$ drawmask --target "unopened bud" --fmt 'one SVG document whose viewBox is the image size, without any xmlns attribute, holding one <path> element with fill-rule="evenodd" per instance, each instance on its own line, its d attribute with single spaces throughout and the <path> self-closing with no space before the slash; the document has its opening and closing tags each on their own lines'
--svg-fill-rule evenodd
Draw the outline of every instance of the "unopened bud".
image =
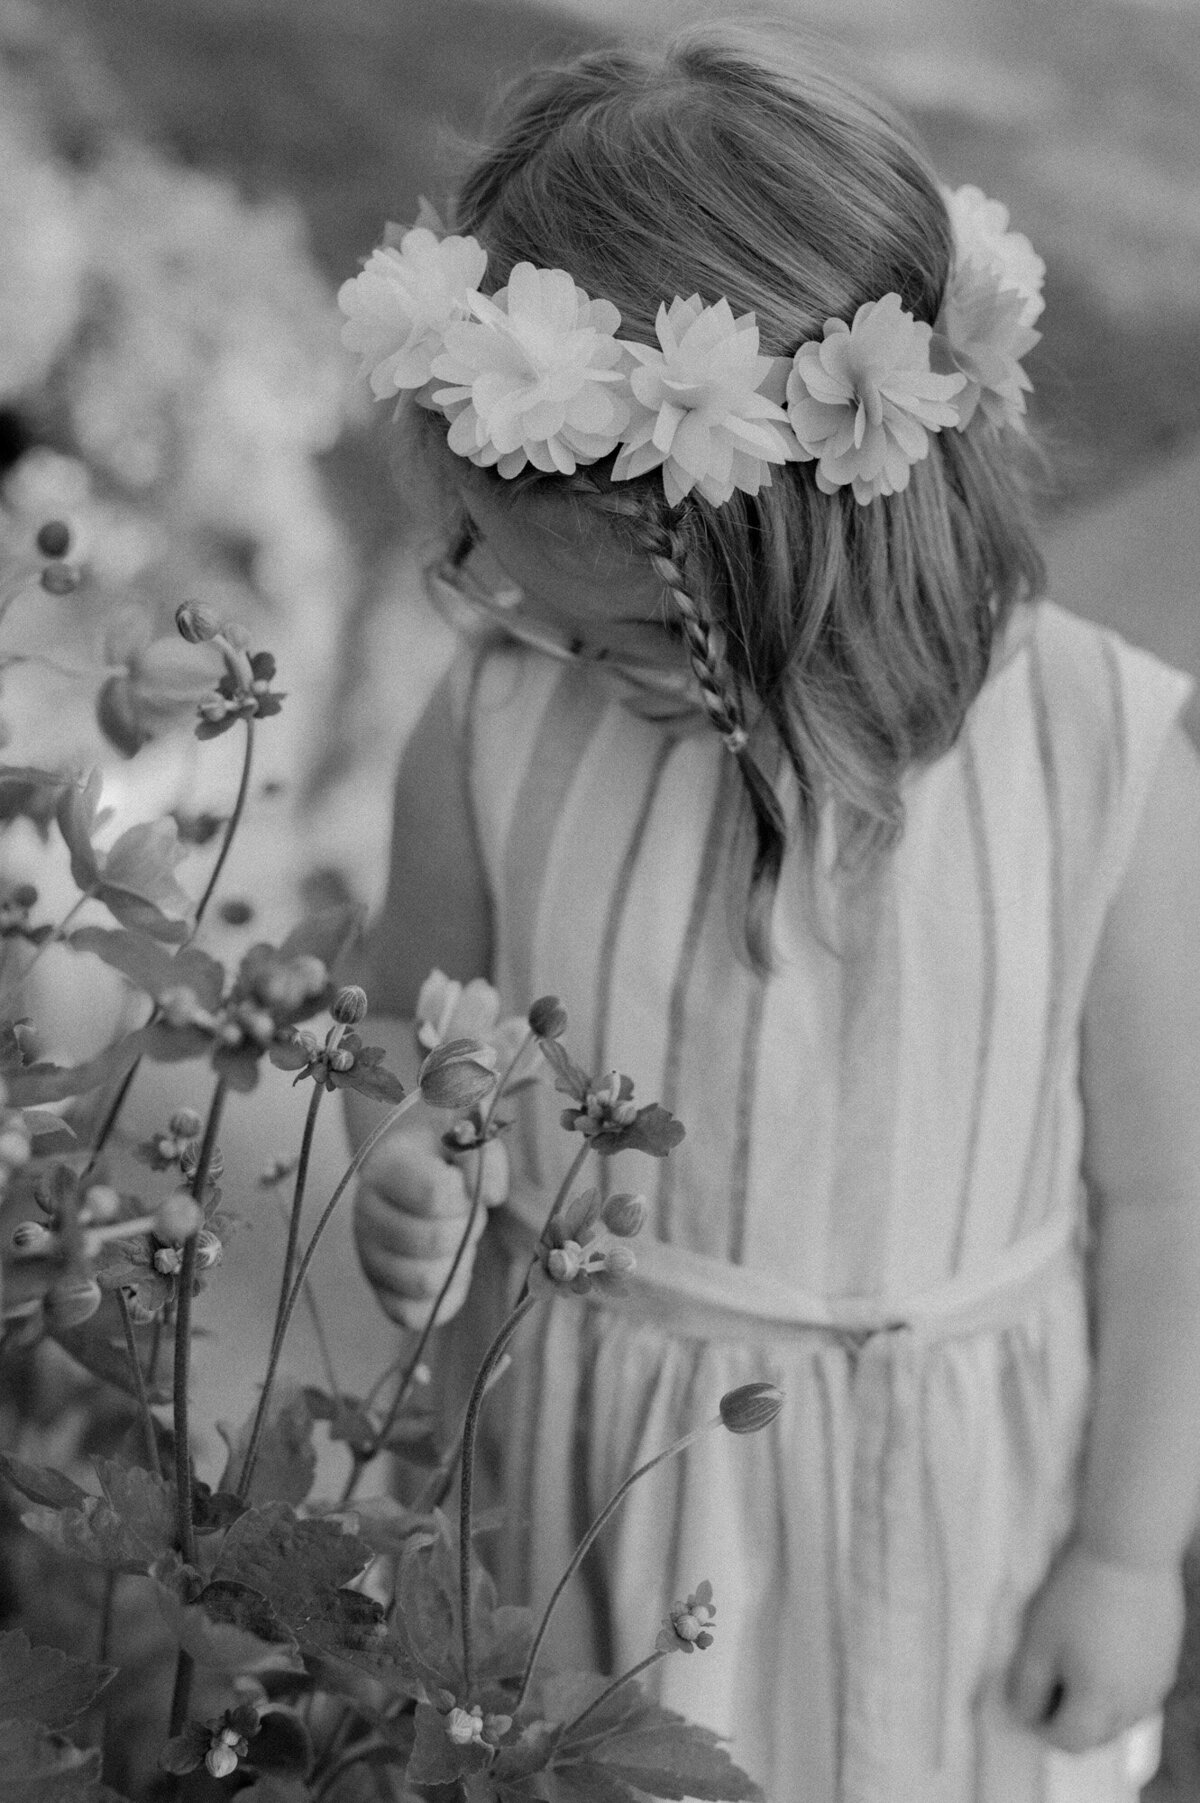
<svg viewBox="0 0 1200 1803">
<path fill-rule="evenodd" d="M 331 1007 L 331 1013 L 335 1021 L 342 1025 L 353 1026 L 359 1024 L 366 1016 L 368 1009 L 368 1001 L 366 993 L 360 986 L 348 985 L 340 989 L 335 997 Z"/>
<path fill-rule="evenodd" d="M 163 1276 L 177 1275 L 182 1271 L 184 1254 L 181 1247 L 172 1245 L 162 1246 L 154 1253 L 153 1264 L 156 1271 Z"/>
<path fill-rule="evenodd" d="M 63 597 L 76 591 L 80 585 L 81 577 L 77 567 L 63 561 L 54 561 L 46 564 L 42 571 L 40 581 L 43 590 L 55 597 Z"/>
<path fill-rule="evenodd" d="M 179 1108 L 170 1116 L 169 1126 L 171 1133 L 183 1140 L 195 1138 L 201 1134 L 203 1126 L 202 1116 L 192 1108 Z"/>
<path fill-rule="evenodd" d="M 495 1087 L 497 1055 L 493 1047 L 478 1040 L 459 1038 L 443 1042 L 431 1051 L 421 1066 L 418 1080 L 423 1098 L 428 1105 L 440 1108 L 457 1109 L 471 1107 Z"/>
<path fill-rule="evenodd" d="M 618 1193 L 611 1196 L 605 1201 L 602 1212 L 602 1218 L 609 1231 L 621 1238 L 631 1238 L 640 1233 L 647 1219 L 648 1205 L 644 1195 Z"/>
<path fill-rule="evenodd" d="M 31 1220 L 20 1222 L 13 1231 L 11 1243 L 14 1249 L 27 1253 L 36 1253 L 46 1250 L 53 1242 L 54 1236 L 44 1224 Z"/>
<path fill-rule="evenodd" d="M 180 1190 L 169 1196 L 155 1213 L 153 1231 L 156 1238 L 165 1245 L 181 1245 L 197 1231 L 203 1222 L 203 1213 L 196 1201 L 188 1192 Z"/>
<path fill-rule="evenodd" d="M 550 1039 L 559 1039 L 565 1032 L 568 1024 L 566 1011 L 556 996 L 545 996 L 534 1002 L 528 1012 L 528 1024 L 537 1038 Z"/>
<path fill-rule="evenodd" d="M 619 1280 L 632 1275 L 636 1269 L 636 1258 L 632 1250 L 623 1244 L 609 1248 L 605 1254 L 605 1268 L 609 1275 Z"/>
<path fill-rule="evenodd" d="M 201 1149 L 200 1139 L 193 1139 L 180 1149 L 179 1160 L 182 1174 L 188 1177 L 193 1177 L 198 1169 Z M 223 1154 L 219 1146 L 214 1145 L 210 1150 L 207 1176 L 210 1181 L 218 1179 L 224 1171 L 224 1163 Z"/>
<path fill-rule="evenodd" d="M 11 1121 L 0 1133 L 0 1164 L 13 1169 L 21 1168 L 28 1163 L 32 1155 L 31 1139 L 27 1128 L 19 1121 Z"/>
<path fill-rule="evenodd" d="M 219 626 L 195 604 L 187 603 L 182 605 L 176 610 L 175 621 L 178 632 L 185 641 L 193 644 L 205 642 L 216 636 Z"/>
<path fill-rule="evenodd" d="M 239 1763 L 237 1752 L 222 1739 L 210 1747 L 205 1757 L 205 1764 L 212 1777 L 218 1780 L 230 1775 L 235 1771 Z"/>
<path fill-rule="evenodd" d="M 449 1740 L 455 1745 L 465 1747 L 471 1745 L 480 1738 L 483 1724 L 481 1708 L 477 1707 L 471 1711 L 458 1707 L 451 1709 L 446 1719 L 446 1733 Z"/>
<path fill-rule="evenodd" d="M 353 1069 L 355 1064 L 355 1057 L 353 1052 L 347 1048 L 337 1047 L 325 1054 L 328 1067 L 332 1072 L 345 1073 Z"/>
<path fill-rule="evenodd" d="M 80 1215 L 81 1221 L 88 1225 L 106 1224 L 114 1221 L 120 1216 L 122 1205 L 119 1193 L 110 1185 L 97 1184 L 89 1187 L 84 1196 Z"/>
<path fill-rule="evenodd" d="M 752 1382 L 726 1393 L 721 1399 L 719 1406 L 721 1421 L 730 1432 L 741 1434 L 757 1432 L 775 1420 L 783 1404 L 783 1394 L 777 1386 L 766 1382 Z"/>
<path fill-rule="evenodd" d="M 65 1329 L 79 1324 L 91 1318 L 100 1306 L 102 1294 L 99 1284 L 94 1278 L 68 1280 L 51 1290 L 44 1299 L 46 1322 L 53 1328 Z"/>
<path fill-rule="evenodd" d="M 210 1269 L 221 1263 L 223 1258 L 223 1245 L 217 1234 L 210 1229 L 204 1228 L 197 1235 L 196 1262 L 198 1269 Z"/>
<path fill-rule="evenodd" d="M 15 885 L 8 899 L 16 906 L 27 911 L 35 906 L 39 898 L 39 892 L 34 884 L 26 882 Z"/>
<path fill-rule="evenodd" d="M 53 519 L 44 523 L 39 529 L 36 536 L 37 549 L 44 557 L 56 559 L 64 557 L 70 546 L 70 531 L 68 526 L 63 520 Z"/>
</svg>

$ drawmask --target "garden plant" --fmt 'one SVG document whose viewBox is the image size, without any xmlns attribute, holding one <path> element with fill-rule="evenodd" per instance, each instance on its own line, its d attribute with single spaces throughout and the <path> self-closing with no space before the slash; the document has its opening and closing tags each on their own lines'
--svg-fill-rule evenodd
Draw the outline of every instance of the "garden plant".
<svg viewBox="0 0 1200 1803">
<path fill-rule="evenodd" d="M 378 1798 L 510 1803 L 622 1803 L 642 1797 L 750 1800 L 761 1795 L 711 1732 L 656 1704 L 639 1680 L 660 1659 L 707 1650 L 720 1630 L 712 1588 L 701 1572 L 689 1597 L 664 1599 L 646 1623 L 646 1656 L 629 1672 L 555 1671 L 542 1649 L 560 1595 L 630 1488 L 703 1432 L 767 1429 L 781 1402 L 767 1383 L 714 1398 L 711 1418 L 628 1476 L 595 1518 L 537 1619 L 521 1599 L 499 1599 L 476 1545 L 475 1450 L 480 1414 L 520 1347 L 520 1323 L 548 1296 L 621 1286 L 633 1270 L 644 1199 L 584 1185 L 585 1164 L 625 1149 L 666 1158 L 685 1129 L 657 1104 L 639 1104 L 628 1075 L 585 1071 L 567 1051 L 568 1013 L 554 996 L 532 1000 L 526 1018 L 499 1021 L 496 992 L 433 972 L 420 1000 L 420 1079 L 408 1093 L 370 1041 L 368 996 L 338 973 L 360 923 L 352 906 L 308 915 L 278 944 L 255 944 L 231 970 L 201 947 L 204 921 L 246 806 L 257 731 L 281 710 L 274 659 L 238 627 L 182 606 L 172 636 L 141 648 L 137 674 L 96 672 L 94 705 L 105 736 L 128 757 L 166 720 L 187 718 L 199 739 L 242 735 L 242 773 L 198 899 L 178 883 L 185 832 L 171 815 L 109 834 L 100 771 L 0 766 L 0 821 L 25 820 L 64 842 L 78 898 L 58 921 L 44 920 L 34 885 L 8 881 L 0 894 L 0 1274 L 4 1283 L 0 1389 L 12 1421 L 46 1354 L 87 1374 L 90 1415 L 65 1471 L 0 1448 L 10 1623 L 0 1631 L 0 1798 L 54 1803 L 238 1796 L 250 1803 L 353 1803 Z M 488 1144 L 511 1123 L 505 1105 L 522 1086 L 553 1080 L 570 1157 L 510 1313 L 484 1355 L 461 1422 L 441 1422 L 425 1400 L 431 1329 L 406 1334 L 397 1361 L 364 1396 L 343 1394 L 328 1359 L 319 1385 L 288 1374 L 286 1338 L 297 1308 L 317 1309 L 309 1274 L 326 1228 L 374 1144 L 411 1108 L 442 1110 L 448 1155 L 466 1157 L 475 1189 L 460 1260 L 479 1209 Z M 258 1399 L 213 1487 L 197 1478 L 193 1453 L 193 1300 L 206 1283 L 218 1283 L 239 1214 L 266 1210 L 288 1184 L 282 1277 Z M 141 1021 L 72 1066 L 46 1060 L 22 1004 L 28 976 L 51 945 L 110 965 L 137 1000 Z M 221 1127 L 227 1095 L 254 1091 L 268 1062 L 308 1089 L 297 1154 L 263 1180 L 222 1166 Z M 375 1101 L 379 1116 L 304 1237 L 303 1208 L 324 1097 L 346 1087 Z M 9 558 L 0 615 L 34 587 L 61 597 L 79 589 L 69 528 L 55 519 Z M 130 1148 L 122 1114 L 144 1061 L 205 1068 L 205 1093 L 183 1096 L 155 1133 Z M 124 1664 L 148 1656 L 174 1669 L 165 1707 L 135 1713 L 138 1748 L 107 1717 Z M 35 1590 L 51 1570 L 81 1598 L 69 1647 L 36 1633 Z M 313 1496 L 317 1422 L 345 1459 L 335 1495 Z M 361 1499 L 360 1481 L 376 1459 L 389 1460 L 393 1494 Z M 144 1172 L 135 1192 L 114 1153 L 124 1145 Z M 0 657 L 4 681 L 19 681 L 23 656 Z M 86 901 L 106 910 L 105 924 L 76 920 Z"/>
</svg>

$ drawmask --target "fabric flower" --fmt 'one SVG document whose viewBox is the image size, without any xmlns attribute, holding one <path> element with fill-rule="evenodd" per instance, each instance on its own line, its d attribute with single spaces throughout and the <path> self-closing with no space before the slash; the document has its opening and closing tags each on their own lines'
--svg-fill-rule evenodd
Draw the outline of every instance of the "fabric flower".
<svg viewBox="0 0 1200 1803">
<path fill-rule="evenodd" d="M 937 325 L 933 351 L 940 365 L 963 374 L 967 384 L 957 400 L 960 428 L 966 426 L 978 408 L 993 425 L 1020 426 L 1025 409 L 1024 395 L 1033 387 L 1019 362 L 1041 338 L 1032 325 L 1045 306 L 1040 294 L 1046 267 L 1024 234 L 1007 231 L 1009 210 L 970 185 L 953 192 L 943 190 L 955 238 L 956 260 Z"/>
<path fill-rule="evenodd" d="M 337 303 L 346 317 L 341 341 L 363 358 L 361 371 L 377 399 L 425 386 L 430 378 L 430 366 L 450 322 L 468 316 L 469 297 L 483 278 L 488 255 L 474 238 L 454 236 L 441 238 L 423 224 L 403 234 L 398 248 L 390 245 L 374 250 L 360 274 L 341 285 Z"/>
<path fill-rule="evenodd" d="M 796 351 L 787 384 L 787 414 L 806 460 L 817 459 L 816 483 L 827 495 L 849 483 L 859 504 L 906 488 L 912 464 L 928 455 L 930 431 L 958 424 L 958 411 L 951 398 L 967 385 L 963 374 L 934 374 L 929 364 L 932 329 L 904 309 L 895 292 L 859 307 L 851 325 L 836 319 L 825 320 L 823 340 L 808 341 Z"/>
<path fill-rule="evenodd" d="M 770 392 L 780 386 L 778 360 L 759 354 L 759 332 L 752 313 L 735 318 L 727 300 L 706 307 L 698 294 L 660 306 L 655 324 L 659 347 L 628 343 L 624 346 L 637 365 L 630 375 L 631 390 L 642 411 L 626 435 L 612 472 L 614 481 L 632 479 L 662 465 L 666 499 L 675 506 L 694 488 L 714 506 L 729 501 L 735 489 L 753 494 L 771 483 L 770 465 L 797 457 L 783 408 Z"/>
<path fill-rule="evenodd" d="M 1021 324 L 1032 327 L 1044 308 L 1042 289 L 1046 272 L 1045 264 L 1025 235 L 1009 230 L 1009 210 L 1000 202 L 988 198 L 976 186 L 966 185 L 956 190 L 941 190 L 949 214 L 955 242 L 956 271 L 969 264 L 992 272 L 1000 288 L 1015 291 L 1021 298 Z"/>
<path fill-rule="evenodd" d="M 510 479 L 529 463 L 548 473 L 573 474 L 578 464 L 593 462 L 614 450 L 629 420 L 624 354 L 615 337 L 621 316 L 612 302 L 591 300 L 566 271 L 520 263 L 513 268 L 506 287 L 490 298 L 475 293 L 469 300 L 475 318 L 446 326 L 443 350 L 432 359 L 432 373 L 446 385 L 433 391 L 432 399 L 451 419 L 449 449 Z"/>
</svg>

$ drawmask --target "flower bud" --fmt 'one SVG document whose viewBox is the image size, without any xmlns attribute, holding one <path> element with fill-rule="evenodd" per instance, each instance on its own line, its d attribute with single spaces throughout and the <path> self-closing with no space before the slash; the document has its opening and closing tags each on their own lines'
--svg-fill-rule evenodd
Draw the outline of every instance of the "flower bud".
<svg viewBox="0 0 1200 1803">
<path fill-rule="evenodd" d="M 63 1329 L 78 1325 L 92 1317 L 100 1306 L 102 1294 L 99 1284 L 94 1278 L 68 1280 L 48 1292 L 44 1302 L 46 1322 L 53 1328 Z"/>
<path fill-rule="evenodd" d="M 201 1143 L 200 1139 L 193 1139 L 181 1148 L 179 1156 L 180 1167 L 183 1175 L 190 1178 L 194 1177 L 199 1165 Z M 220 1177 L 224 1170 L 224 1159 L 220 1147 L 214 1145 L 210 1151 L 207 1175 L 208 1181 L 214 1181 Z"/>
<path fill-rule="evenodd" d="M 70 546 L 70 531 L 68 526 L 63 520 L 53 519 L 44 523 L 39 529 L 36 536 L 36 543 L 38 551 L 47 558 L 58 559 L 65 556 Z"/>
<path fill-rule="evenodd" d="M 775 1385 L 765 1382 L 752 1382 L 726 1393 L 721 1399 L 719 1406 L 721 1421 L 730 1432 L 741 1434 L 754 1433 L 772 1423 L 782 1408 L 783 1394 Z"/>
<path fill-rule="evenodd" d="M 365 992 L 361 987 L 354 985 L 346 985 L 338 991 L 331 1006 L 331 1013 L 334 1020 L 340 1024 L 350 1026 L 358 1025 L 366 1016 L 368 1009 L 368 1000 Z"/>
<path fill-rule="evenodd" d="M 175 621 L 178 632 L 185 641 L 192 644 L 202 643 L 212 639 L 220 629 L 218 625 L 195 604 L 185 603 L 176 610 Z"/>
<path fill-rule="evenodd" d="M 332 1072 L 345 1073 L 353 1069 L 355 1064 L 355 1055 L 349 1048 L 335 1047 L 325 1055 L 328 1067 Z"/>
<path fill-rule="evenodd" d="M 569 1283 L 582 1271 L 584 1256 L 582 1249 L 576 1242 L 568 1240 L 562 1247 L 550 1249 L 546 1258 L 546 1269 L 550 1277 L 561 1283 Z"/>
<path fill-rule="evenodd" d="M 14 1249 L 26 1253 L 37 1253 L 46 1250 L 53 1242 L 54 1236 L 44 1224 L 31 1220 L 21 1222 L 14 1228 L 11 1242 Z"/>
<path fill-rule="evenodd" d="M 605 1201 L 602 1212 L 603 1222 L 610 1232 L 621 1238 L 635 1237 L 644 1227 L 648 1212 L 648 1205 L 645 1195 L 618 1193 L 611 1196 Z"/>
<path fill-rule="evenodd" d="M 0 1133 L 0 1165 L 15 1169 L 21 1168 L 28 1163 L 32 1155 L 31 1139 L 28 1130 L 20 1120 L 12 1120 Z"/>
<path fill-rule="evenodd" d="M 446 1719 L 446 1733 L 449 1740 L 456 1746 L 467 1747 L 476 1742 L 481 1736 L 483 1724 L 481 1708 L 477 1705 L 470 1711 L 457 1706 L 450 1711 Z"/>
<path fill-rule="evenodd" d="M 14 905 L 26 911 L 30 910 L 36 905 L 39 898 L 38 889 L 32 883 L 24 882 L 16 885 L 11 892 L 9 899 Z"/>
<path fill-rule="evenodd" d="M 231 1746 L 221 1740 L 210 1747 L 205 1757 L 205 1764 L 212 1777 L 219 1780 L 232 1774 L 238 1766 L 238 1755 Z"/>
<path fill-rule="evenodd" d="M 172 1245 L 162 1246 L 154 1253 L 153 1260 L 154 1269 L 161 1275 L 166 1276 L 178 1275 L 182 1271 L 184 1254 L 181 1247 Z"/>
<path fill-rule="evenodd" d="M 179 1190 L 166 1199 L 157 1211 L 154 1220 L 153 1232 L 156 1238 L 165 1245 L 181 1245 L 197 1231 L 203 1222 L 203 1213 L 196 1201 L 187 1191 Z"/>
<path fill-rule="evenodd" d="M 136 1326 L 148 1325 L 155 1320 L 164 1304 L 160 1303 L 156 1306 L 151 1306 L 143 1302 L 136 1288 L 126 1287 L 123 1290 L 131 1322 Z"/>
<path fill-rule="evenodd" d="M 493 1047 L 473 1039 L 459 1038 L 444 1042 L 429 1053 L 421 1066 L 418 1079 L 423 1099 L 429 1106 L 452 1109 L 467 1108 L 479 1101 L 493 1089 L 497 1080 L 496 1073 L 497 1055 Z"/>
<path fill-rule="evenodd" d="M 171 1133 L 177 1137 L 185 1140 L 197 1137 L 201 1134 L 203 1127 L 202 1116 L 192 1108 L 179 1108 L 170 1116 L 169 1126 Z"/>
<path fill-rule="evenodd" d="M 120 1216 L 122 1207 L 120 1195 L 112 1186 L 105 1184 L 96 1184 L 89 1187 L 84 1196 L 79 1218 L 87 1225 L 98 1225 L 113 1222 Z"/>
<path fill-rule="evenodd" d="M 223 1261 L 223 1244 L 217 1234 L 208 1228 L 202 1228 L 197 1235 L 196 1266 L 200 1269 L 211 1269 Z"/>
<path fill-rule="evenodd" d="M 538 1038 L 549 1039 L 559 1039 L 565 1032 L 568 1024 L 566 1011 L 556 996 L 546 996 L 534 1001 L 527 1016 L 529 1027 Z"/>
<path fill-rule="evenodd" d="M 636 1256 L 628 1246 L 616 1245 L 608 1249 L 604 1256 L 604 1268 L 611 1277 L 622 1279 L 631 1276 L 636 1269 Z"/>
<path fill-rule="evenodd" d="M 80 584 L 80 573 L 77 567 L 63 561 L 48 562 L 43 568 L 40 580 L 42 589 L 56 598 L 60 598 L 75 592 Z"/>
</svg>

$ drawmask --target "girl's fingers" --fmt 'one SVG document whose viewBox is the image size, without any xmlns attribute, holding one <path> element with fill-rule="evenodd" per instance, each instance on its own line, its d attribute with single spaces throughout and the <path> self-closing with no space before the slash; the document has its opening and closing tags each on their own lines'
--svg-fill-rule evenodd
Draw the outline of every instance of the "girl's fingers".
<svg viewBox="0 0 1200 1803">
<path fill-rule="evenodd" d="M 1036 1731 L 1053 1720 L 1064 1704 L 1065 1690 L 1057 1664 L 1052 1658 L 1021 1648 L 1010 1667 L 1006 1689 L 1009 1704 L 1018 1721 L 1029 1730 Z"/>
</svg>

